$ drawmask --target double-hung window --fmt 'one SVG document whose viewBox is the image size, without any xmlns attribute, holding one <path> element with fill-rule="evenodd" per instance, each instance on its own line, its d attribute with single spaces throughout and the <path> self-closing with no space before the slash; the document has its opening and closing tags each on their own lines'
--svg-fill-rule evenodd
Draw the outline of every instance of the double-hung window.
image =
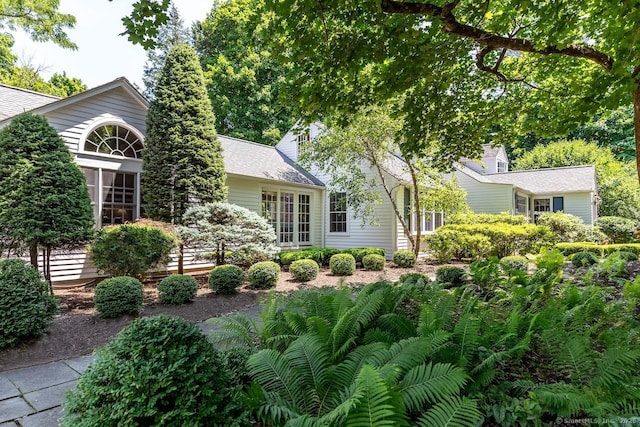
<svg viewBox="0 0 640 427">
<path fill-rule="evenodd" d="M 335 192 L 330 194 L 329 199 L 329 231 L 333 233 L 347 233 L 347 200 L 345 192 Z"/>
</svg>

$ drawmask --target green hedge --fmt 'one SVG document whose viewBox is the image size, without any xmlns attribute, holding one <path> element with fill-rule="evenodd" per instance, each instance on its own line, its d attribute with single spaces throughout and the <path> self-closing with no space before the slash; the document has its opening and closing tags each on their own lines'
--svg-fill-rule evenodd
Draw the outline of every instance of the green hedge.
<svg viewBox="0 0 640 427">
<path fill-rule="evenodd" d="M 352 248 L 341 250 L 333 248 L 323 248 L 313 247 L 308 249 L 298 250 L 283 251 L 279 253 L 280 264 L 284 266 L 292 264 L 295 261 L 303 259 L 310 259 L 314 261 L 319 265 L 325 266 L 329 266 L 330 259 L 333 255 L 343 253 L 349 254 L 353 256 L 357 263 L 362 263 L 362 259 L 367 255 L 374 254 L 384 257 L 387 255 L 383 248 Z"/>
<path fill-rule="evenodd" d="M 309 259 L 302 259 L 293 262 L 290 267 L 290 272 L 295 280 L 305 282 L 313 280 L 317 277 L 319 271 L 319 267 L 317 263 L 313 260 Z"/>
<path fill-rule="evenodd" d="M 218 294 L 230 295 L 237 293 L 237 288 L 243 285 L 245 278 L 245 273 L 241 268 L 235 265 L 221 265 L 216 267 L 209 273 L 208 283 L 209 287 Z"/>
<path fill-rule="evenodd" d="M 248 280 L 254 288 L 261 289 L 269 289 L 275 287 L 280 275 L 280 267 L 277 263 L 270 261 L 263 261 L 253 264 L 248 271 Z"/>
<path fill-rule="evenodd" d="M 197 292 L 197 282 L 194 277 L 187 275 L 171 275 L 162 279 L 158 286 L 159 303 L 164 304 L 184 304 L 192 301 L 195 299 Z"/>
<path fill-rule="evenodd" d="M 567 256 L 578 252 L 587 251 L 592 252 L 602 257 L 618 251 L 630 252 L 640 256 L 640 243 L 615 244 L 599 245 L 588 242 L 578 242 L 576 243 L 559 243 L 555 245 L 555 248 L 559 250 L 563 255 Z"/>
<path fill-rule="evenodd" d="M 118 317 L 124 314 L 138 314 L 142 306 L 144 293 L 142 283 L 135 278 L 126 276 L 120 276 L 107 279 L 100 282 L 96 287 L 94 295 L 94 304 L 101 318 L 111 318 Z"/>
<path fill-rule="evenodd" d="M 500 258 L 515 254 L 538 253 L 542 247 L 551 247 L 555 242 L 555 237 L 548 227 L 529 224 L 516 225 L 504 223 L 484 223 L 482 224 L 456 224 L 442 226 L 434 233 L 425 237 L 429 249 L 433 251 L 437 259 L 442 262 L 447 262 L 454 258 L 480 258 L 488 256 L 496 256 Z"/>
<path fill-rule="evenodd" d="M 498 223 L 503 224 L 520 225 L 529 224 L 529 218 L 523 215 L 513 215 L 509 213 L 493 214 L 471 214 L 459 214 L 453 215 L 447 218 L 447 224 L 494 224 Z"/>
<path fill-rule="evenodd" d="M 350 275 L 354 274 L 356 266 L 355 259 L 351 254 L 337 254 L 332 256 L 330 260 L 330 268 L 332 273 L 336 275 Z"/>
</svg>

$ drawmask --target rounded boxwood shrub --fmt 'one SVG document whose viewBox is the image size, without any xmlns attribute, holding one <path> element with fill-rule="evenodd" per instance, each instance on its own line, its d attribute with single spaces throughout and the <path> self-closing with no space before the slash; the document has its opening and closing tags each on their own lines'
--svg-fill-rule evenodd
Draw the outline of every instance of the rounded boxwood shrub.
<svg viewBox="0 0 640 427">
<path fill-rule="evenodd" d="M 159 302 L 163 304 L 182 304 L 193 301 L 195 299 L 197 290 L 197 283 L 194 277 L 186 275 L 172 275 L 162 279 L 158 286 L 159 298 Z"/>
<path fill-rule="evenodd" d="M 27 338 L 43 334 L 46 330 L 53 315 L 56 311 L 57 307 L 55 298 L 50 294 L 47 282 L 42 279 L 39 272 L 32 266 L 19 259 L 8 259 L 0 261 L 0 348 L 12 346 Z"/>
<path fill-rule="evenodd" d="M 399 250 L 394 253 L 393 258 L 393 262 L 400 267 L 404 267 L 409 268 L 414 266 L 416 262 L 416 255 L 412 251 L 406 250 Z"/>
<path fill-rule="evenodd" d="M 517 270 L 527 272 L 528 268 L 528 261 L 526 257 L 520 256 L 507 256 L 500 259 L 500 264 L 507 270 Z"/>
<path fill-rule="evenodd" d="M 449 266 L 444 266 L 436 270 L 436 282 L 443 284 L 447 284 L 451 286 L 459 286 L 464 284 L 465 270 L 459 267 Z"/>
<path fill-rule="evenodd" d="M 67 394 L 61 426 L 138 426 L 227 425 L 227 419 L 231 416 L 226 409 L 226 403 L 234 400 L 229 394 L 229 373 L 224 367 L 224 360 L 195 324 L 179 317 L 161 315 L 134 320 L 109 343 L 97 352 L 97 358 L 80 378 L 75 390 Z"/>
<path fill-rule="evenodd" d="M 135 223 L 105 227 L 101 230 L 89 249 L 90 256 L 98 269 L 112 276 L 134 276 L 142 278 L 150 269 L 165 266 L 170 260 L 170 253 L 176 245 L 176 238 L 174 234 L 159 226 L 144 223 L 140 224 Z"/>
<path fill-rule="evenodd" d="M 274 287 L 279 279 L 280 271 L 280 266 L 276 263 L 272 261 L 264 261 L 253 264 L 248 271 L 248 279 L 252 286 L 258 289 L 269 289 Z"/>
<path fill-rule="evenodd" d="M 385 266 L 385 260 L 383 256 L 376 254 L 368 254 L 363 257 L 362 260 L 363 267 L 368 270 L 377 271 L 382 271 Z"/>
<path fill-rule="evenodd" d="M 105 279 L 96 286 L 94 297 L 94 303 L 100 316 L 104 318 L 111 318 L 118 317 L 124 314 L 137 314 L 142 306 L 143 300 L 143 286 L 141 282 L 135 278 L 126 276 Z"/>
<path fill-rule="evenodd" d="M 577 267 L 589 266 L 594 264 L 598 262 L 598 256 L 592 252 L 586 251 L 582 251 L 574 254 L 572 258 L 572 264 Z"/>
<path fill-rule="evenodd" d="M 354 274 L 356 266 L 355 258 L 350 254 L 342 253 L 344 254 L 337 254 L 333 255 L 330 259 L 329 266 L 332 273 L 338 275 L 350 275 Z"/>
<path fill-rule="evenodd" d="M 315 279 L 317 276 L 319 271 L 319 267 L 317 263 L 313 260 L 309 259 L 303 259 L 292 262 L 289 270 L 295 280 L 305 282 Z"/>
<path fill-rule="evenodd" d="M 233 265 L 221 265 L 216 267 L 210 272 L 208 280 L 209 288 L 219 294 L 223 294 L 228 295 L 237 293 L 237 289 L 244 283 L 245 277 L 245 273 L 240 267 Z"/>
</svg>

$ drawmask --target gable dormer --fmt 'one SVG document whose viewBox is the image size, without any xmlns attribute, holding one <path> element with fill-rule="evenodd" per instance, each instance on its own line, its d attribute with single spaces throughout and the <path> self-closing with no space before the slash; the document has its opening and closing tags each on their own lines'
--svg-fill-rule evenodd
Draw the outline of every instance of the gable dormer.
<svg viewBox="0 0 640 427">
<path fill-rule="evenodd" d="M 287 132 L 276 146 L 276 149 L 292 160 L 297 161 L 300 154 L 305 148 L 309 144 L 325 129 L 321 122 L 315 122 L 304 129 L 297 125 Z"/>
<path fill-rule="evenodd" d="M 500 173 L 509 171 L 509 160 L 506 151 L 502 145 L 494 146 L 492 148 L 491 144 L 482 144 L 483 152 L 479 161 L 477 160 L 466 160 L 464 163 L 467 167 L 481 174 L 489 174 Z"/>
</svg>

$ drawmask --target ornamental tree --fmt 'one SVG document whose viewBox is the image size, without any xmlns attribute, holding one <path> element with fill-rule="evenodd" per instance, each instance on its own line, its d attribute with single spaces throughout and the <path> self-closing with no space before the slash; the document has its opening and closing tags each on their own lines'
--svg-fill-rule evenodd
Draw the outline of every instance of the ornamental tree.
<svg viewBox="0 0 640 427">
<path fill-rule="evenodd" d="M 215 129 L 215 119 L 205 87 L 203 74 L 195 51 L 187 44 L 179 44 L 172 48 L 165 61 L 154 91 L 154 98 L 150 103 L 147 118 L 147 134 L 143 156 L 142 190 L 146 204 L 145 210 L 149 218 L 174 224 L 182 224 L 182 217 L 189 207 L 205 203 L 225 201 L 227 193 L 226 177 L 221 148 Z M 179 273 L 182 273 L 182 255 L 179 261 Z"/>
<path fill-rule="evenodd" d="M 210 203 L 200 206 L 192 207 L 187 210 L 183 218 L 184 225 L 176 228 L 176 233 L 185 243 L 195 247 L 206 248 L 215 248 L 216 261 L 217 265 L 225 264 L 225 251 L 233 251 L 241 255 L 250 263 L 272 259 L 280 250 L 276 243 L 276 236 L 274 230 L 265 218 L 247 209 L 233 204 L 223 203 Z"/>
<path fill-rule="evenodd" d="M 364 223 L 377 224 L 375 209 L 384 200 L 390 202 L 397 220 L 417 256 L 420 249 L 421 227 L 417 227 L 414 235 L 411 217 L 422 218 L 426 207 L 442 211 L 443 204 L 447 204 L 448 214 L 457 209 L 452 204 L 466 205 L 466 193 L 450 192 L 457 187 L 455 182 L 445 184 L 441 175 L 411 153 L 404 152 L 400 136 L 402 121 L 393 118 L 381 107 L 363 108 L 349 118 L 349 124 L 342 126 L 328 122 L 328 129 L 305 148 L 299 160 L 307 168 L 317 168 L 332 178 L 327 187 L 331 191 L 347 193 L 346 203 L 352 210 L 355 218 L 360 218 Z M 410 189 L 410 200 L 400 201 L 405 189 Z"/>
<path fill-rule="evenodd" d="M 24 113 L 15 117 L 8 126 L 0 130 L 0 229 L 3 234 L 3 240 L 22 244 L 29 249 L 31 265 L 38 267 L 38 249 L 42 248 L 44 256 L 43 268 L 45 279 L 51 284 L 50 257 L 53 249 L 79 246 L 90 240 L 94 234 L 94 220 L 91 202 L 84 175 L 73 159 L 62 139 L 43 117 L 30 113 Z"/>
</svg>

